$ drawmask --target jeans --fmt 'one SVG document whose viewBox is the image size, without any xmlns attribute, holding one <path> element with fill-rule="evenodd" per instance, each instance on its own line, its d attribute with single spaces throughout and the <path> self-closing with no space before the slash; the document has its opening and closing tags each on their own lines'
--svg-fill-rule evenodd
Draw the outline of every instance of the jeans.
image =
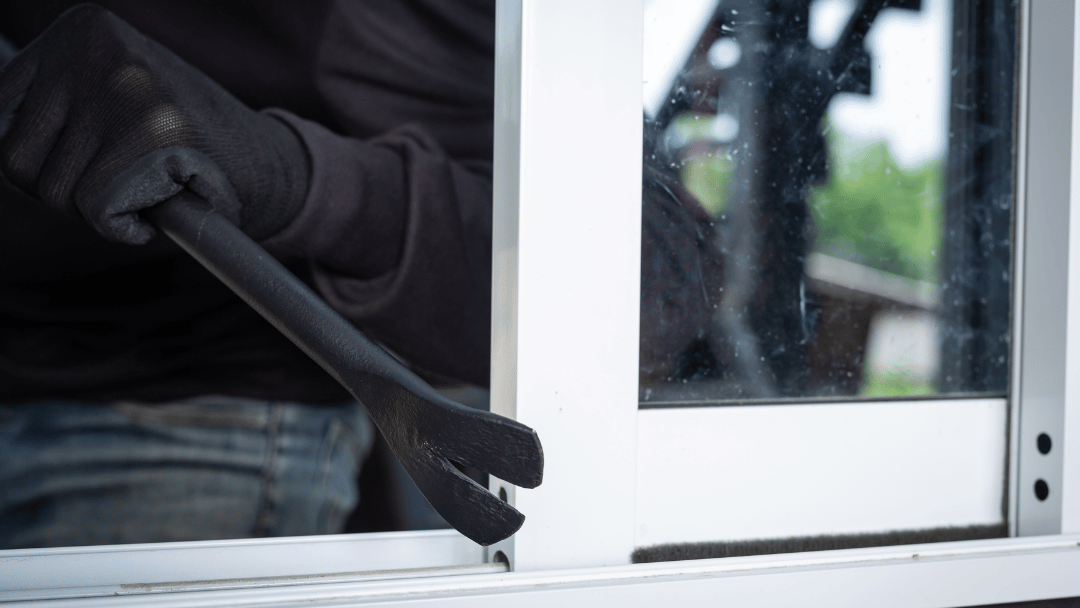
<svg viewBox="0 0 1080 608">
<path fill-rule="evenodd" d="M 31 403 L 14 407 L 0 406 L 0 549 L 324 534 L 340 532 L 359 499 L 356 481 L 360 465 L 374 442 L 374 427 L 358 405 L 317 406 L 217 396 L 209 396 L 165 404 L 118 402 L 104 405 L 66 402 Z"/>
</svg>

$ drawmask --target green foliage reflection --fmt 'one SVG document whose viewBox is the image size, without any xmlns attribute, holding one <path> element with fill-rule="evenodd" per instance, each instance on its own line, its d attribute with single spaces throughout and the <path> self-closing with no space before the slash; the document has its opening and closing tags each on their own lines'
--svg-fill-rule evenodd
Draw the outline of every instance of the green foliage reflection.
<svg viewBox="0 0 1080 608">
<path fill-rule="evenodd" d="M 816 251 L 921 281 L 936 282 L 939 274 L 938 250 L 942 236 L 943 210 L 943 161 L 935 159 L 915 168 L 901 168 L 884 140 L 860 145 L 838 129 L 829 127 L 827 131 L 830 177 L 828 185 L 810 190 L 809 201 L 817 230 Z"/>
</svg>

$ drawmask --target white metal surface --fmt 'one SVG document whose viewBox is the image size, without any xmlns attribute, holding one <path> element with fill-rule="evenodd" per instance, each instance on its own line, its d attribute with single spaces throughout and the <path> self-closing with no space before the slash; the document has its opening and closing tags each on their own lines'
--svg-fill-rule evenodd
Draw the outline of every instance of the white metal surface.
<svg viewBox="0 0 1080 608">
<path fill-rule="evenodd" d="M 218 579 L 187 581 L 170 581 L 79 587 L 42 588 L 26 589 L 0 593 L 0 603 L 70 599 L 86 599 L 100 597 L 142 596 L 166 593 L 182 593 L 248 589 L 275 589 L 283 587 L 309 587 L 315 585 L 350 583 L 366 583 L 375 581 L 408 580 L 453 576 L 465 576 L 507 572 L 508 564 L 501 562 L 463 566 L 394 570 L 382 570 L 325 574 L 279 576 L 231 579 Z"/>
<path fill-rule="evenodd" d="M 507 554 L 517 570 L 626 564 L 633 547 L 634 474 L 640 265 L 642 0 L 502 0 L 498 3 L 494 239 L 492 411 L 512 416 L 536 429 L 545 448 L 545 482 L 535 490 L 506 489 L 527 520 L 511 541 L 493 549 Z"/>
<path fill-rule="evenodd" d="M 1067 597 L 1080 595 L 1080 535 L 880 548 L 600 568 L 344 584 L 311 585 L 303 587 L 165 594 L 49 602 L 51 608 L 74 606 L 156 606 L 173 608 L 215 606 L 376 606 L 380 605 L 498 607 L 556 606 L 565 607 L 745 606 L 856 607 L 953 607 Z"/>
<path fill-rule="evenodd" d="M 1062 449 L 1040 454 L 1036 444 L 1038 435 L 1046 432 L 1057 445 L 1064 445 L 1063 422 L 1066 382 L 1066 329 L 1069 312 L 1068 285 L 1070 170 L 1074 6 L 1071 1 L 1060 0 L 1028 2 L 1029 46 L 1026 85 L 1026 116 L 1017 117 L 1026 125 L 1026 165 L 1019 168 L 1025 175 L 1024 186 L 1022 295 L 1023 303 L 1019 340 L 1020 349 L 1013 364 L 1019 366 L 1019 385 L 1012 388 L 1013 404 L 1018 407 L 1019 419 L 1015 445 L 1018 452 L 1017 499 L 1017 534 L 1022 535 L 1054 534 L 1061 531 Z M 1050 491 L 1045 500 L 1037 499 L 1034 489 L 1037 480 L 1044 480 Z M 1080 313 L 1074 302 L 1072 314 Z"/>
<path fill-rule="evenodd" d="M 1011 337 L 1009 396 L 1010 400 L 1006 500 L 1006 514 L 1009 536 L 1018 536 L 1019 484 L 1019 438 L 1020 410 L 1016 399 L 1021 383 L 1021 364 L 1022 346 L 1021 333 L 1024 305 L 1024 252 L 1026 245 L 1025 222 L 1027 173 L 1019 168 L 1027 167 L 1027 131 L 1028 95 L 1022 93 L 1028 89 L 1030 39 L 1031 35 L 1029 0 L 1020 0 L 1018 7 L 1018 26 L 1017 73 L 1015 133 L 1016 141 L 1014 161 L 1016 165 L 1014 202 L 1012 281 L 1013 294 L 1010 313 Z"/>
<path fill-rule="evenodd" d="M 331 573 L 350 573 L 475 565 L 485 562 L 484 549 L 453 530 L 214 541 L 0 551 L 0 601 L 25 597 L 59 596 L 88 593 L 83 588 L 174 582 L 219 581 L 230 579 L 315 576 Z"/>
<path fill-rule="evenodd" d="M 638 425 L 637 505 L 635 537 L 637 545 L 860 533 L 1004 523 L 1003 507 L 1007 410 L 1005 399 L 961 400 L 659 409 L 641 410 Z"/>
<path fill-rule="evenodd" d="M 1080 359 L 1080 317 L 1074 312 L 1067 324 L 1067 340 L 1065 406 L 1062 435 L 1057 447 L 1062 451 L 1062 470 L 1069 473 L 1062 476 L 1062 533 L 1080 533 Z M 1072 124 L 1071 149 L 1070 214 L 1069 218 L 1070 234 L 1080 236 L 1080 120 L 1073 120 Z M 1068 286 L 1068 299 L 1070 311 L 1080 310 L 1080 238 L 1072 238 L 1069 243 Z M 1072 95 L 1072 116 L 1080 116 L 1080 42 L 1074 35 Z M 1074 32 L 1080 30 L 1080 9 L 1074 15 Z"/>
</svg>

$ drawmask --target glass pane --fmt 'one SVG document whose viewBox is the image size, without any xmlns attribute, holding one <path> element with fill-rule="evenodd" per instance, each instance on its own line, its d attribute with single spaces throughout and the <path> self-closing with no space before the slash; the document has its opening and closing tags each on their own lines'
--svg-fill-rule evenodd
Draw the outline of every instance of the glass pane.
<svg viewBox="0 0 1080 608">
<path fill-rule="evenodd" d="M 1008 386 L 1010 280 L 1013 204 L 1013 99 L 1016 46 L 1016 9 L 1014 1 L 884 0 L 805 0 L 764 2 L 720 0 L 647 0 L 645 9 L 643 205 L 640 398 L 644 407 L 691 401 L 866 398 L 927 395 L 1004 394 Z"/>
</svg>

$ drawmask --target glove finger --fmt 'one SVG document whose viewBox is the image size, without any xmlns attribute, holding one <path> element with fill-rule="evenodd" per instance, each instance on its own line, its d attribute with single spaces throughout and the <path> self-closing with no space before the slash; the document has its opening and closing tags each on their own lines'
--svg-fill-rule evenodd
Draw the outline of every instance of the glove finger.
<svg viewBox="0 0 1080 608">
<path fill-rule="evenodd" d="M 0 68 L 0 115 L 9 115 L 13 113 L 25 94 L 27 89 L 33 81 L 36 71 L 35 65 L 23 55 L 19 55 Z M 0 138 L 5 132 L 0 130 Z"/>
<path fill-rule="evenodd" d="M 81 187 L 87 166 L 93 161 L 101 143 L 98 132 L 94 130 L 79 130 L 69 126 L 62 131 L 44 162 L 37 181 L 39 197 L 50 206 L 55 208 L 74 209 L 74 193 L 76 188 Z"/>
<path fill-rule="evenodd" d="M 211 159 L 198 151 L 187 148 L 171 148 L 155 151 L 145 155 L 113 178 L 98 193 L 75 191 L 75 203 L 83 217 L 103 236 L 111 240 L 131 244 L 144 244 L 157 234 L 152 225 L 141 216 L 142 211 L 173 196 L 185 188 L 206 200 L 218 211 L 235 222 L 235 211 L 224 201 L 235 200 L 235 194 L 226 177 Z M 86 175 L 104 171 L 99 161 L 87 168 Z"/>
<path fill-rule="evenodd" d="M 31 88 L 13 116 L 10 126 L 0 143 L 0 170 L 14 184 L 31 192 L 37 192 L 36 184 L 44 162 L 60 135 L 67 119 L 68 101 L 67 95 L 59 88 L 51 88 L 41 93 Z"/>
<path fill-rule="evenodd" d="M 10 103 L 8 108 L 0 108 L 0 139 L 1 141 L 10 128 L 13 122 L 17 110 L 20 106 L 25 98 L 25 94 L 20 94 Z"/>
<path fill-rule="evenodd" d="M 18 49 L 6 38 L 0 35 L 0 68 L 14 59 L 18 54 Z"/>
</svg>

